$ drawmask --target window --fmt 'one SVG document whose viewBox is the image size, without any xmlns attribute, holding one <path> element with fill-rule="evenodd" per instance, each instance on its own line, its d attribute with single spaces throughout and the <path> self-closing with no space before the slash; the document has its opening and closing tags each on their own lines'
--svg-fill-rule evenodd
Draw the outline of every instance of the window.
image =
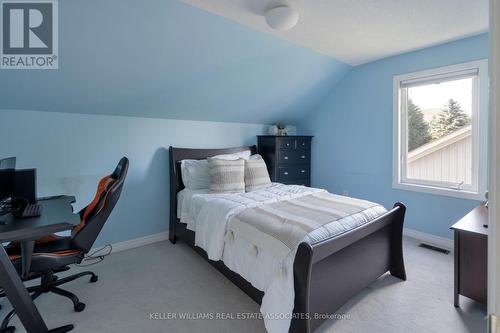
<svg viewBox="0 0 500 333">
<path fill-rule="evenodd" d="M 487 180 L 487 146 L 488 76 L 487 59 L 468 63 L 394 77 L 394 150 L 393 187 L 397 188 L 472 199 L 483 199 Z"/>
</svg>

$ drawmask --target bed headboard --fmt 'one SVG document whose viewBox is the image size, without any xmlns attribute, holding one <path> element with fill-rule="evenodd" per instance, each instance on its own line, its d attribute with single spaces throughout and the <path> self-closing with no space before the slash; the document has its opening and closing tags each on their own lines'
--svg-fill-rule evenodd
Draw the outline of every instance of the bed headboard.
<svg viewBox="0 0 500 333">
<path fill-rule="evenodd" d="M 235 153 L 241 151 L 250 150 L 252 154 L 255 154 L 257 150 L 255 145 L 252 146 L 231 148 L 215 149 L 202 149 L 178 148 L 170 146 L 169 151 L 170 159 L 169 157 L 170 165 L 170 225 L 169 229 L 171 237 L 170 240 L 173 241 L 173 233 L 175 224 L 178 223 L 177 216 L 177 193 L 185 188 L 182 180 L 180 166 L 182 160 L 187 159 L 204 159 L 215 155 Z"/>
</svg>

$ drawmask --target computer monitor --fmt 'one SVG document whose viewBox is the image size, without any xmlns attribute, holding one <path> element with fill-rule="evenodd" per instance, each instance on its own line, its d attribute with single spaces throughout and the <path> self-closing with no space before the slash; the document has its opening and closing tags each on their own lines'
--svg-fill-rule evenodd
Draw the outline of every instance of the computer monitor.
<svg viewBox="0 0 500 333">
<path fill-rule="evenodd" d="M 16 166 L 16 157 L 10 157 L 8 158 L 0 159 L 0 170 L 14 170 Z"/>
<path fill-rule="evenodd" d="M 0 159 L 0 204 L 6 199 L 12 196 L 13 192 L 14 180 L 14 173 L 16 161 L 16 157 L 10 157 L 8 158 Z"/>
<path fill-rule="evenodd" d="M 6 199 L 11 197 L 14 187 L 14 171 L 16 167 L 16 157 L 8 157 L 6 158 L 0 159 L 0 203 Z"/>
<path fill-rule="evenodd" d="M 37 199 L 36 190 L 36 169 L 23 169 L 21 170 L 15 170 L 14 172 L 12 192 L 12 197 L 15 198 L 21 197 L 27 199 L 30 204 L 35 204 Z"/>
<path fill-rule="evenodd" d="M 12 196 L 13 190 L 13 176 L 15 171 L 13 170 L 0 170 L 0 204 L 8 198 Z"/>
</svg>

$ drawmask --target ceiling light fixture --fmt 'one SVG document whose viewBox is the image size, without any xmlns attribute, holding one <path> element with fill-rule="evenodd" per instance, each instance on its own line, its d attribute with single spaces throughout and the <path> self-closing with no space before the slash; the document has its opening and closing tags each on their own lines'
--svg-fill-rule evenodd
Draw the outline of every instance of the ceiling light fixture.
<svg viewBox="0 0 500 333">
<path fill-rule="evenodd" d="M 273 8 L 266 12 L 265 16 L 267 24 L 272 28 L 276 30 L 285 31 L 290 29 L 294 27 L 298 23 L 299 19 L 299 14 L 297 10 L 291 7 L 284 5 L 283 5 Z"/>
</svg>

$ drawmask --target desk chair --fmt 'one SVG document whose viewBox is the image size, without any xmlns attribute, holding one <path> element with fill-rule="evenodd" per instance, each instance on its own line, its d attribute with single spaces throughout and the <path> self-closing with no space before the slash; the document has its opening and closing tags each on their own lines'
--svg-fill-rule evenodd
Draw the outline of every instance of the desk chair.
<svg viewBox="0 0 500 333">
<path fill-rule="evenodd" d="M 81 222 L 72 231 L 71 236 L 65 237 L 54 235 L 36 240 L 28 273 L 21 278 L 28 280 L 40 277 L 41 281 L 40 285 L 28 288 L 28 292 L 32 292 L 31 298 L 35 299 L 44 293 L 51 292 L 69 298 L 73 303 L 75 311 L 80 312 L 84 310 L 85 304 L 79 301 L 76 295 L 58 287 L 61 285 L 84 276 L 90 276 L 90 282 L 97 282 L 98 276 L 90 271 L 81 272 L 58 280 L 54 273 L 70 269 L 68 265 L 81 263 L 85 256 L 90 250 L 117 202 L 120 196 L 128 168 L 129 162 L 127 158 L 123 157 L 112 174 L 101 179 L 95 196 L 91 203 L 79 212 Z M 5 249 L 18 272 L 22 272 L 22 258 L 19 245 L 14 243 Z M 0 333 L 11 333 L 15 331 L 15 327 L 7 325 L 15 313 L 13 309 L 5 318 L 0 327 Z"/>
</svg>

